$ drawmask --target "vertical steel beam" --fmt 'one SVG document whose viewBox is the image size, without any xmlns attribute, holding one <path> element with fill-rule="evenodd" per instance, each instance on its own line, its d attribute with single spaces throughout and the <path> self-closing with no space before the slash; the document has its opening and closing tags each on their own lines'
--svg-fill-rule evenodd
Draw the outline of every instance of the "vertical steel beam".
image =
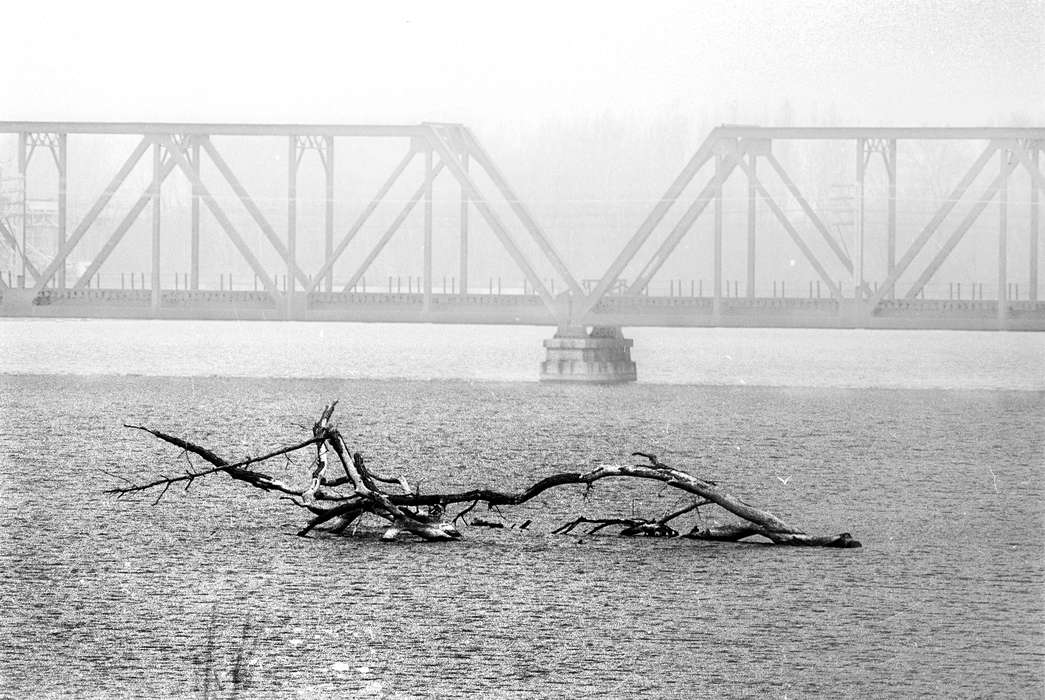
<svg viewBox="0 0 1045 700">
<path fill-rule="evenodd" d="M 126 233 L 138 218 L 152 199 L 152 193 L 156 185 L 154 179 L 144 190 L 135 203 L 113 231 L 73 287 L 75 289 L 88 288 L 91 280 L 97 275 L 102 265 L 107 259 Z M 168 159 L 161 171 L 161 183 L 174 168 L 174 164 Z"/>
<path fill-rule="evenodd" d="M 1031 301 L 1038 301 L 1038 266 L 1039 244 L 1039 191 L 1032 179 L 1030 186 L 1031 190 L 1030 196 L 1029 267 L 1029 292 Z M 1031 142 L 1032 150 L 1031 158 L 1034 169 L 1038 171 L 1040 148 L 1040 142 Z"/>
<path fill-rule="evenodd" d="M 766 154 L 766 159 L 777 174 L 788 190 L 820 233 L 847 271 L 852 273 L 852 262 L 845 251 L 830 233 L 827 227 L 787 173 L 780 162 L 771 151 Z"/>
<path fill-rule="evenodd" d="M 151 307 L 154 312 L 159 309 L 161 299 L 160 280 L 161 210 L 161 185 L 163 177 L 162 166 L 162 150 L 158 142 L 153 145 L 153 179 L 151 196 L 153 205 L 152 212 L 151 285 Z"/>
<path fill-rule="evenodd" d="M 303 288 L 309 288 L 311 283 L 318 287 L 320 279 L 310 281 L 307 275 L 292 261 L 287 247 L 276 232 L 274 228 L 240 182 L 212 142 L 204 137 L 202 141 L 202 145 L 214 164 L 233 190 L 236 195 L 284 262 L 289 266 L 293 266 L 297 279 Z M 290 167 L 296 175 L 297 163 L 297 157 L 291 159 Z M 321 273 L 317 278 L 323 278 Z M 294 186 L 296 190 L 296 177 Z M 294 224 L 296 227 L 296 215 Z"/>
<path fill-rule="evenodd" d="M 10 248 L 20 254 L 20 250 L 18 240 L 14 232 L 10 230 L 3 218 L 0 218 L 0 236 Z M 30 276 L 35 284 L 39 278 L 40 274 L 33 264 L 31 260 L 26 260 L 26 264 Z M 15 283 L 12 279 L 12 285 Z"/>
<path fill-rule="evenodd" d="M 28 188 L 27 173 L 28 158 L 27 151 L 27 143 L 28 133 L 19 131 L 18 140 L 18 169 L 21 180 L 21 220 L 20 224 L 21 252 L 22 261 L 21 268 L 21 276 L 24 284 L 26 279 L 28 251 L 27 244 L 27 192 Z"/>
<path fill-rule="evenodd" d="M 756 194 L 757 190 L 755 182 L 757 170 L 756 166 L 757 158 L 755 154 L 749 154 L 748 159 L 749 170 L 747 180 L 748 188 L 747 233 L 747 269 L 746 296 L 754 299 L 755 293 L 756 232 L 756 223 L 757 205 Z"/>
<path fill-rule="evenodd" d="M 1045 176 L 1041 173 L 1027 148 L 1034 149 L 1038 147 L 1031 142 L 1028 147 L 1014 147 L 1013 154 L 1026 169 L 1031 179 L 1032 184 L 1036 185 L 1040 192 L 1045 193 Z"/>
<path fill-rule="evenodd" d="M 506 178 L 483 147 L 469 130 L 462 128 L 459 132 L 466 146 L 461 149 L 462 155 L 471 149 L 477 164 L 484 170 L 507 203 L 526 228 L 542 252 L 575 295 L 580 296 L 584 293 L 552 243 L 537 224 L 532 215 L 508 183 Z"/>
<path fill-rule="evenodd" d="M 713 314 L 716 319 L 721 316 L 722 296 L 722 233 L 724 176 L 725 168 L 723 155 L 716 155 L 715 160 L 716 186 L 714 199 L 713 260 Z"/>
<path fill-rule="evenodd" d="M 432 129 L 427 136 L 428 144 L 437 150 L 442 161 L 462 186 L 466 186 L 470 198 L 475 204 L 477 209 L 515 263 L 528 279 L 550 313 L 557 318 L 561 315 L 561 309 L 556 306 L 555 301 L 525 254 L 521 251 L 497 214 L 488 203 L 469 173 L 464 172 L 458 159 L 436 131 Z"/>
<path fill-rule="evenodd" d="M 719 128 L 715 127 L 675 179 L 633 236 L 622 250 L 584 302 L 579 316 L 583 317 L 595 306 L 615 283 L 625 268 L 634 258 L 653 231 L 689 184 L 698 171 L 713 157 L 715 147 L 719 140 Z M 628 294 L 641 294 L 644 287 L 632 284 L 628 290 Z"/>
<path fill-rule="evenodd" d="M 191 190 L 191 229 L 190 252 L 190 290 L 199 290 L 200 239 L 200 193 L 195 181 L 200 181 L 200 146 L 197 138 L 193 138 L 191 145 L 191 165 L 195 178 Z"/>
<path fill-rule="evenodd" d="M 170 164 L 175 164 L 198 188 L 200 196 L 209 209 L 219 225 L 225 230 L 226 234 L 263 284 L 278 308 L 280 301 L 280 296 L 278 288 L 273 280 L 238 233 L 217 201 L 193 171 L 190 164 L 178 145 L 169 137 L 160 137 L 171 158 Z"/>
<path fill-rule="evenodd" d="M 433 151 L 429 146 L 425 151 L 424 211 L 423 275 L 423 311 L 430 311 L 432 291 L 432 263 L 433 253 L 432 249 L 433 219 Z"/>
<path fill-rule="evenodd" d="M 997 315 L 999 323 L 999 327 L 1003 328 L 1008 315 L 1007 236 L 1008 202 L 1008 176 L 1001 182 L 998 195 L 999 203 L 998 258 L 998 270 Z M 1004 147 L 1000 152 L 1000 171 L 1005 174 L 1010 160 L 1010 151 Z"/>
<path fill-rule="evenodd" d="M 58 173 L 58 212 L 57 251 L 63 251 L 66 245 L 67 227 L 67 134 L 63 132 L 58 135 L 57 153 L 56 162 Z M 58 289 L 66 289 L 66 266 L 64 262 L 58 269 L 57 280 Z"/>
<path fill-rule="evenodd" d="M 423 197 L 427 186 L 426 182 L 421 184 L 405 204 L 395 219 L 360 265 L 357 270 L 348 281 L 342 291 L 348 292 L 362 277 L 373 262 L 398 230 L 417 204 Z M 439 163 L 432 172 L 433 183 L 445 166 L 445 161 L 441 159 Z"/>
<path fill-rule="evenodd" d="M 46 269 L 42 272 L 35 285 L 35 289 L 38 293 L 47 282 L 51 280 L 58 268 L 64 264 L 67 258 L 105 207 L 155 139 L 145 136 L 121 167 L 70 236 L 64 249 L 58 252 Z M 83 286 L 78 279 L 77 287 Z M 145 201 L 148 199 L 146 192 Z"/>
<path fill-rule="evenodd" d="M 887 276 L 892 274 L 895 268 L 896 248 L 896 234 L 897 212 L 896 205 L 897 183 L 897 139 L 889 139 L 887 144 L 886 161 L 888 180 L 888 229 L 887 234 L 888 238 L 887 247 Z M 892 297 L 892 291 L 888 296 Z"/>
<path fill-rule="evenodd" d="M 869 305 L 873 308 L 887 294 L 893 290 L 898 279 L 906 270 L 957 203 L 964 195 L 968 188 L 980 173 L 998 148 L 997 141 L 991 141 L 960 181 L 950 193 L 930 221 L 911 244 L 894 269 L 880 286 L 872 298 Z"/>
<path fill-rule="evenodd" d="M 293 299 L 296 289 L 296 251 L 297 191 L 298 148 L 297 135 L 291 134 L 288 140 L 288 192 L 287 197 L 288 205 L 287 244 L 287 270 L 286 275 L 289 280 L 285 295 L 286 299 L 286 313 L 289 319 L 293 314 Z"/>
<path fill-rule="evenodd" d="M 753 178 L 760 196 L 780 223 L 807 260 L 830 291 L 833 298 L 840 298 L 841 293 L 838 285 L 834 282 L 816 256 L 802 238 L 785 213 L 775 201 L 755 173 Z M 742 170 L 750 172 L 746 163 L 739 161 L 738 163 Z"/>
<path fill-rule="evenodd" d="M 991 183 L 983 193 L 975 206 L 968 212 L 966 216 L 947 240 L 905 296 L 906 300 L 916 298 L 926 284 L 936 273 L 940 267 L 976 220 L 997 194 L 1002 184 L 1015 167 L 1015 161 L 1004 167 L 1002 171 Z"/>
<path fill-rule="evenodd" d="M 397 181 L 400 176 L 416 155 L 416 151 L 411 147 L 407 153 L 362 212 L 335 248 L 329 262 L 325 263 L 306 290 L 309 294 L 314 292 L 328 272 L 332 271 L 333 266 L 353 239 Z M 343 291 L 348 291 L 351 285 L 347 285 Z"/>
<path fill-rule="evenodd" d="M 723 171 L 714 174 L 685 212 L 625 292 L 629 294 L 641 294 L 665 262 L 708 205 L 714 200 L 719 183 L 727 179 L 740 161 L 731 154 Z"/>
<path fill-rule="evenodd" d="M 334 138 L 331 134 L 325 137 L 326 151 L 326 157 L 324 163 L 326 169 L 325 226 L 324 261 L 325 266 L 329 263 L 333 256 L 334 218 Z M 331 292 L 333 288 L 333 272 L 332 266 L 325 278 L 324 287 L 326 292 Z"/>
<path fill-rule="evenodd" d="M 460 295 L 464 296 L 468 294 L 468 219 L 469 211 L 468 192 L 462 183 L 460 187 L 460 226 L 459 263 Z M 466 150 L 462 155 L 462 168 L 467 175 L 469 169 L 469 155 Z"/>
<path fill-rule="evenodd" d="M 867 141 L 860 137 L 857 141 L 857 184 L 858 192 L 857 239 L 853 272 L 854 292 L 854 300 L 863 300 L 864 272 L 864 234 L 865 194 L 865 174 Z"/>
</svg>

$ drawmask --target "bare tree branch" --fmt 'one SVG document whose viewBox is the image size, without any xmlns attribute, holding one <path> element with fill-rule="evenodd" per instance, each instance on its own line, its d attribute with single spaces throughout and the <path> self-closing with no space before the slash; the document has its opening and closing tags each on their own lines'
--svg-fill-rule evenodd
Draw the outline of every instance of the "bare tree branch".
<svg viewBox="0 0 1045 700">
<path fill-rule="evenodd" d="M 173 483 L 186 482 L 186 491 L 194 480 L 219 471 L 261 490 L 282 492 L 295 506 L 309 510 L 314 517 L 296 534 L 304 537 L 321 525 L 333 522 L 332 532 L 341 532 L 368 513 L 389 523 L 382 538 L 391 539 L 405 531 L 427 540 L 446 540 L 461 537 L 454 525 L 481 503 L 498 513 L 501 506 L 519 506 L 554 488 L 583 484 L 586 497 L 595 483 L 607 479 L 635 479 L 659 482 L 666 488 L 672 488 L 697 496 L 696 500 L 659 518 L 577 518 L 553 531 L 564 535 L 582 524 L 593 524 L 590 535 L 612 526 L 621 526 L 620 535 L 662 537 L 679 535 L 668 523 L 694 511 L 699 522 L 686 537 L 718 541 L 735 541 L 758 535 L 775 544 L 838 547 L 859 547 L 848 533 L 834 536 L 810 536 L 769 512 L 755 507 L 720 488 L 716 482 L 664 464 L 655 454 L 635 451 L 632 455 L 644 457 L 649 464 L 602 464 L 582 472 L 551 474 L 516 492 L 483 487 L 457 492 L 420 493 L 401 476 L 381 476 L 369 470 L 360 452 L 351 452 L 343 435 L 331 424 L 336 401 L 326 405 L 311 429 L 311 438 L 264 454 L 230 463 L 209 449 L 177 437 L 139 425 L 127 425 L 181 448 L 187 460 L 190 452 L 209 462 L 214 468 L 158 479 L 144 484 L 116 487 L 106 492 L 121 497 L 127 494 L 163 487 L 154 503 L 158 503 Z M 317 455 L 301 475 L 310 485 L 298 490 L 266 474 L 245 467 L 282 456 L 289 466 L 297 466 L 289 455 L 314 445 Z M 739 524 L 705 526 L 699 509 L 703 506 L 718 506 L 744 521 Z M 333 452 L 344 471 L 344 477 L 328 479 L 329 453 Z M 469 504 L 448 522 L 447 507 L 458 504 Z M 397 485 L 403 493 L 388 493 L 381 485 Z M 336 492 L 337 487 L 350 487 L 351 493 Z M 319 500 L 334 504 L 321 506 Z"/>
<path fill-rule="evenodd" d="M 289 491 L 286 487 L 269 475 L 242 468 L 248 465 L 261 462 L 326 440 L 326 435 L 315 437 L 291 446 L 282 448 L 258 457 L 250 457 L 235 463 L 229 463 L 209 450 L 174 436 L 142 426 L 125 424 L 125 427 L 145 431 L 165 441 L 180 447 L 186 452 L 197 454 L 216 467 L 198 472 L 188 472 L 176 477 L 164 477 L 145 484 L 109 489 L 104 492 L 121 496 L 131 493 L 138 492 L 161 486 L 165 487 L 156 501 L 157 504 L 171 484 L 184 481 L 188 482 L 187 488 L 195 479 L 218 472 L 225 472 L 238 479 L 250 482 L 262 489 Z"/>
</svg>

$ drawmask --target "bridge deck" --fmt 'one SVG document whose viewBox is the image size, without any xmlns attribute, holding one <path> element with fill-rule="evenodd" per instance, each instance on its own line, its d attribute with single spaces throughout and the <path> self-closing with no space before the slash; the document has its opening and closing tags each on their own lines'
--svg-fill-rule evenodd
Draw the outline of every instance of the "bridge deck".
<svg viewBox="0 0 1045 700">
<path fill-rule="evenodd" d="M 151 291 L 110 289 L 46 290 L 33 298 L 28 290 L 7 290 L 0 298 L 0 317 L 53 317 L 265 320 L 452 323 L 512 325 L 556 325 L 556 321 L 538 296 L 517 294 L 433 294 L 426 309 L 422 293 L 296 293 L 293 304 L 276 303 L 267 292 L 164 290 L 158 307 L 153 307 Z M 721 299 L 717 312 L 711 297 L 629 296 L 606 296 L 578 324 L 613 326 L 855 328 L 1009 330 L 1045 330 L 1045 302 L 1009 301 L 1007 318 L 1000 322 L 997 301 L 949 300 L 882 300 L 873 314 L 862 312 L 852 300 L 767 297 L 729 297 Z"/>
</svg>

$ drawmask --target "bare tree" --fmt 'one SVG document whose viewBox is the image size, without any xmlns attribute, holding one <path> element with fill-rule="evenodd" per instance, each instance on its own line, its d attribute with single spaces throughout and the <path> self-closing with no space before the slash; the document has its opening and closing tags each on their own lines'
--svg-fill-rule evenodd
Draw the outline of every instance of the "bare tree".
<svg viewBox="0 0 1045 700">
<path fill-rule="evenodd" d="M 555 533 L 566 533 L 583 524 L 594 524 L 591 533 L 613 526 L 622 527 L 620 535 L 673 536 L 680 534 L 669 523 L 693 511 L 699 520 L 686 537 L 705 540 L 736 541 L 759 535 L 773 544 L 849 548 L 861 545 L 848 534 L 815 537 L 795 528 L 769 512 L 755 507 L 720 488 L 716 483 L 662 463 L 656 455 L 640 452 L 632 453 L 646 461 L 642 464 L 600 465 L 587 471 L 551 474 L 517 493 L 481 487 L 458 492 L 424 493 L 412 488 L 405 478 L 395 475 L 381 475 L 368 468 L 359 452 L 353 453 L 332 420 L 337 401 L 325 407 L 307 439 L 258 456 L 230 463 L 211 450 L 184 439 L 143 426 L 129 424 L 125 427 L 144 431 L 209 463 L 211 467 L 107 490 L 118 497 L 159 489 L 157 504 L 172 485 L 184 483 L 186 491 L 195 480 L 220 473 L 260 490 L 274 492 L 313 515 L 297 534 L 304 537 L 318 527 L 339 534 L 366 514 L 388 522 L 382 539 L 392 539 L 405 532 L 430 541 L 455 539 L 462 536 L 455 524 L 482 502 L 491 507 L 520 505 L 550 489 L 573 485 L 591 486 L 602 479 L 621 478 L 656 481 L 694 496 L 690 504 L 658 518 L 576 519 L 558 528 Z M 256 465 L 303 450 L 316 451 L 309 467 L 307 485 L 297 486 L 257 470 Z M 706 524 L 698 509 L 717 505 L 742 521 L 732 524 Z M 334 463 L 344 472 L 340 477 L 331 474 Z"/>
</svg>

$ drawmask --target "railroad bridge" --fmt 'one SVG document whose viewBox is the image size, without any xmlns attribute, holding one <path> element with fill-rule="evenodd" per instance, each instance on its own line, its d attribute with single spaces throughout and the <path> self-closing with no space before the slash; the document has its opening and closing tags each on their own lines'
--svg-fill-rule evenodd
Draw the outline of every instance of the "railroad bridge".
<svg viewBox="0 0 1045 700">
<path fill-rule="evenodd" d="M 0 198 L 0 316 L 526 324 L 554 326 L 542 378 L 610 382 L 635 378 L 623 326 L 751 326 L 920 329 L 1045 330 L 1045 303 L 1039 300 L 1039 201 L 1045 182 L 1039 166 L 1045 128 L 816 128 L 725 125 L 712 130 L 631 235 L 620 242 L 597 237 L 585 253 L 620 248 L 600 277 L 577 280 L 556 236 L 547 233 L 473 132 L 461 124 L 359 125 L 0 122 L 12 148 Z M 944 169 L 961 179 L 930 191 L 924 182 L 941 174 L 906 153 L 938 153 L 942 143 L 955 150 Z M 420 262 L 420 275 L 405 275 L 387 265 L 396 240 L 408 236 Z M 816 188 L 792 173 L 805 152 L 804 170 L 814 182 L 847 153 L 847 181 Z M 486 269 L 486 255 L 473 253 L 479 236 L 504 256 L 516 277 L 508 281 Z M 975 245 L 975 275 L 942 272 L 965 240 L 966 257 Z M 147 270 L 131 269 L 114 254 L 127 238 L 135 251 L 149 251 Z M 76 225 L 69 225 L 69 192 L 101 188 L 81 198 Z M 232 259 L 206 260 L 215 237 L 233 252 Z M 274 148 L 278 157 L 242 166 L 243 156 Z M 335 167 L 335 154 L 364 172 L 354 178 Z M 702 272 L 679 276 L 679 264 Z M 900 225 L 897 202 L 909 205 Z"/>
</svg>

